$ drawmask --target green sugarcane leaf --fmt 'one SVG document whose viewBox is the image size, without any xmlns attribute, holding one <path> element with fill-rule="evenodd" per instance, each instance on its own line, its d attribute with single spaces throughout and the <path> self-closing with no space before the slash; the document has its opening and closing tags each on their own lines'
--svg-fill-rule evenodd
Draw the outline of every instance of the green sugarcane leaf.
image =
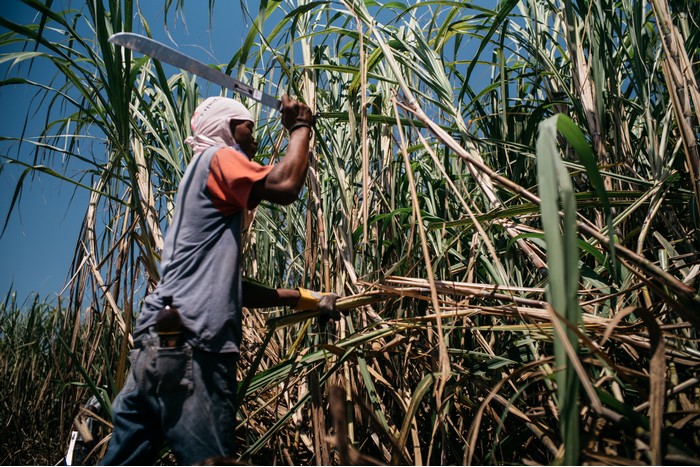
<svg viewBox="0 0 700 467">
<path fill-rule="evenodd" d="M 398 446 L 402 451 L 407 441 L 411 423 L 416 414 L 422 400 L 436 381 L 436 376 L 440 374 L 428 373 L 419 383 L 412 395 L 411 400 L 403 421 L 399 435 Z"/>
<path fill-rule="evenodd" d="M 550 274 L 547 289 L 548 300 L 554 309 L 570 323 L 577 325 L 580 319 L 580 310 L 577 298 L 579 276 L 576 213 L 576 204 L 570 177 L 556 148 L 557 124 L 560 115 L 555 115 L 539 124 L 540 133 L 537 142 L 537 170 L 540 192 L 542 221 L 547 249 L 547 262 Z M 565 447 L 564 462 L 568 463 L 579 458 L 580 450 L 578 401 L 579 381 L 566 350 L 566 344 L 562 339 L 567 339 L 573 348 L 577 348 L 577 336 L 563 324 L 564 334 L 556 333 L 554 341 L 555 357 L 557 366 L 558 402 L 560 413 L 560 425 Z"/>
</svg>

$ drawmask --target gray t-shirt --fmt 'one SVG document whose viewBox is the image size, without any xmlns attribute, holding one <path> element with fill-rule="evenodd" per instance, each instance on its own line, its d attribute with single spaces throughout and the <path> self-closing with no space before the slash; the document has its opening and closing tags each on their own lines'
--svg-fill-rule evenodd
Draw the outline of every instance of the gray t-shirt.
<svg viewBox="0 0 700 467">
<path fill-rule="evenodd" d="M 241 230 L 245 210 L 253 208 L 248 199 L 253 184 L 267 175 L 273 166 L 263 166 L 251 161 L 236 148 L 226 147 L 211 147 L 196 156 L 189 165 L 179 187 L 173 219 L 167 229 L 161 264 L 161 279 L 157 287 L 145 300 L 134 333 L 135 337 L 155 324 L 155 317 L 163 305 L 163 297 L 171 296 L 182 317 L 185 340 L 195 347 L 215 353 L 238 352 L 242 333 L 241 317 L 242 295 L 240 264 L 241 243 Z"/>
</svg>

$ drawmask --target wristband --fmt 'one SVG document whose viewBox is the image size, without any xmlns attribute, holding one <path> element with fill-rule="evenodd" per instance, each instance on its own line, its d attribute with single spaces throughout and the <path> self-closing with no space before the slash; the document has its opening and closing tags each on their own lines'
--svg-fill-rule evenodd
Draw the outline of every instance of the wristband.
<svg viewBox="0 0 700 467">
<path fill-rule="evenodd" d="M 297 289 L 300 294 L 300 298 L 294 310 L 302 311 L 303 310 L 316 310 L 322 297 L 321 293 L 299 287 Z"/>
<path fill-rule="evenodd" d="M 297 129 L 304 127 L 308 128 L 310 131 L 310 135 L 313 129 L 311 124 L 307 122 L 296 122 L 289 130 L 290 134 Z"/>
</svg>

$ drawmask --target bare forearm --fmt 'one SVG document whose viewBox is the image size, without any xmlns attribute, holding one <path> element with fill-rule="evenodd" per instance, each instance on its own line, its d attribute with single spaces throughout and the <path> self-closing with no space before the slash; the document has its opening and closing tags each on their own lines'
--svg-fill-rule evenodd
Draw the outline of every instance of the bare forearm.
<svg viewBox="0 0 700 467">
<path fill-rule="evenodd" d="M 281 161 L 276 164 L 265 180 L 265 186 L 269 193 L 279 192 L 279 199 L 271 199 L 271 201 L 285 204 L 295 201 L 305 182 L 309 164 L 309 136 L 310 130 L 304 127 L 297 129 L 291 133 L 287 150 Z"/>
<path fill-rule="evenodd" d="M 243 281 L 243 306 L 250 308 L 264 308 L 282 306 L 295 306 L 299 301 L 300 296 L 299 291 L 295 289 L 273 288 L 268 288 L 251 282 Z"/>
</svg>

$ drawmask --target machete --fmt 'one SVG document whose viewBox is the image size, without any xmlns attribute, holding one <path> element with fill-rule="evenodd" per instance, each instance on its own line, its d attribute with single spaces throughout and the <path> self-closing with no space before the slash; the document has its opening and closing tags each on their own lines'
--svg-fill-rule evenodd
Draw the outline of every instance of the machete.
<svg viewBox="0 0 700 467">
<path fill-rule="evenodd" d="M 122 32 L 114 34 L 109 38 L 109 42 L 138 52 L 196 75 L 260 102 L 264 105 L 279 111 L 281 110 L 281 101 L 272 96 L 247 85 L 236 79 L 220 71 L 194 59 L 155 40 L 135 33 Z"/>
</svg>

